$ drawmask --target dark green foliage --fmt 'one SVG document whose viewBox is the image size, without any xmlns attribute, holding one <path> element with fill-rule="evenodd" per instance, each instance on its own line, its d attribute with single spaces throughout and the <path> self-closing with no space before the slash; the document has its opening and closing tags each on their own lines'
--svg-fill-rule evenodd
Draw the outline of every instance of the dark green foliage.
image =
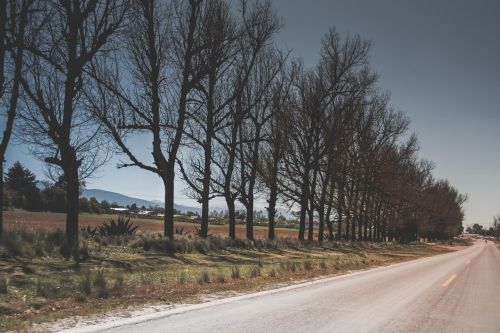
<svg viewBox="0 0 500 333">
<path fill-rule="evenodd" d="M 82 236 L 84 236 L 88 238 L 92 238 L 92 237 L 96 236 L 97 232 L 98 232 L 98 228 L 97 227 L 93 228 L 91 228 L 88 224 L 87 227 L 81 229 Z"/>
<path fill-rule="evenodd" d="M 184 233 L 184 227 L 180 227 L 182 228 L 175 228 L 175 234 L 179 235 L 183 235 L 188 233 Z"/>
<path fill-rule="evenodd" d="M 117 220 L 112 219 L 98 227 L 99 234 L 103 236 L 117 236 L 130 235 L 134 235 L 139 226 L 132 225 L 134 224 L 130 222 L 130 218 L 126 218 L 121 216 L 119 216 Z"/>
<path fill-rule="evenodd" d="M 8 169 L 5 179 L 5 185 L 10 197 L 10 202 L 14 207 L 23 208 L 30 210 L 40 210 L 42 206 L 42 201 L 40 192 L 36 185 L 36 176 L 28 169 L 23 167 L 20 162 L 16 162 L 12 167 Z"/>
<path fill-rule="evenodd" d="M 201 238 L 207 238 L 205 237 L 203 237 L 203 235 L 200 227 L 199 229 L 196 225 L 195 228 L 195 232 L 196 236 L 200 237 Z M 212 237 L 213 236 L 212 234 L 208 234 L 207 237 Z"/>
</svg>

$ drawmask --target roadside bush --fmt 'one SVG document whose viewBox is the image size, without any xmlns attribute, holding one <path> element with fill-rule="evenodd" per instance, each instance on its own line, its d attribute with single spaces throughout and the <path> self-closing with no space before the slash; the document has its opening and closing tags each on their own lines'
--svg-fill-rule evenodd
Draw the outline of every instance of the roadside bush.
<svg viewBox="0 0 500 333">
<path fill-rule="evenodd" d="M 48 231 L 40 229 L 33 230 L 17 229 L 4 230 L 0 242 L 0 254 L 11 256 L 19 256 L 40 257 L 52 254 L 55 250 L 57 248 L 61 247 L 64 242 L 64 233 L 60 230 Z"/>
<path fill-rule="evenodd" d="M 186 272 L 183 271 L 178 274 L 177 280 L 180 285 L 181 283 L 181 285 L 186 283 L 187 281 L 187 276 Z"/>
<path fill-rule="evenodd" d="M 84 295 L 89 296 L 91 295 L 92 291 L 92 284 L 91 275 L 90 271 L 88 271 L 84 273 L 79 282 L 78 287 L 79 291 L 83 293 Z"/>
<path fill-rule="evenodd" d="M 4 275 L 0 275 L 0 294 L 7 294 L 8 290 L 8 282 L 9 282 L 8 278 Z"/>
<path fill-rule="evenodd" d="M 109 292 L 107 288 L 107 282 L 106 278 L 104 274 L 104 271 L 105 270 L 101 269 L 96 272 L 94 279 L 93 284 L 95 288 L 97 296 L 101 298 L 105 298 L 109 296 Z"/>
<path fill-rule="evenodd" d="M 199 284 L 210 283 L 210 277 L 209 272 L 205 271 L 203 271 L 200 276 L 198 280 L 198 282 Z"/>
<path fill-rule="evenodd" d="M 297 270 L 297 264 L 294 262 L 287 262 L 285 263 L 280 263 L 281 270 L 282 269 L 287 271 L 296 272 Z"/>
<path fill-rule="evenodd" d="M 241 276 L 240 268 L 238 266 L 234 266 L 233 268 L 232 266 L 231 273 L 231 278 L 234 279 L 239 279 Z"/>
<path fill-rule="evenodd" d="M 118 272 L 116 276 L 114 286 L 115 289 L 122 289 L 124 287 L 125 281 L 124 274 L 122 272 Z"/>
<path fill-rule="evenodd" d="M 104 223 L 98 227 L 98 231 L 101 236 L 113 236 L 134 235 L 139 227 L 134 225 L 130 222 L 130 218 L 126 218 L 120 215 L 117 220 L 111 219 L 107 222 Z"/>
<path fill-rule="evenodd" d="M 309 270 L 308 271 L 313 269 L 313 264 L 309 261 L 305 261 L 303 265 L 305 270 Z"/>
<path fill-rule="evenodd" d="M 261 276 L 261 270 L 260 266 L 253 266 L 250 271 L 250 276 L 253 278 Z"/>
<path fill-rule="evenodd" d="M 91 228 L 88 224 L 87 227 L 81 229 L 81 233 L 82 237 L 89 238 L 95 237 L 98 233 L 98 229 L 97 227 L 93 228 Z"/>
<path fill-rule="evenodd" d="M 222 273 L 220 273 L 217 277 L 216 281 L 219 283 L 224 283 L 226 282 L 226 278 L 224 274 Z"/>
</svg>

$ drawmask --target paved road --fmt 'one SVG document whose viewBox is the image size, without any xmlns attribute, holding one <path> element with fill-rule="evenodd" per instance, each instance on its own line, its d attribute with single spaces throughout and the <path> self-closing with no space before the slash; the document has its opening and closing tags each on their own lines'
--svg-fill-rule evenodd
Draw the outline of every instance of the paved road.
<svg viewBox="0 0 500 333">
<path fill-rule="evenodd" d="M 206 333 L 243 332 L 419 332 L 500 332 L 500 252 L 490 243 L 480 243 L 461 251 L 439 256 L 351 275 L 305 286 L 247 298 L 239 299 L 210 306 L 166 313 L 164 317 L 139 323 L 117 327 L 104 331 L 113 333 L 138 332 L 202 332 Z"/>
</svg>

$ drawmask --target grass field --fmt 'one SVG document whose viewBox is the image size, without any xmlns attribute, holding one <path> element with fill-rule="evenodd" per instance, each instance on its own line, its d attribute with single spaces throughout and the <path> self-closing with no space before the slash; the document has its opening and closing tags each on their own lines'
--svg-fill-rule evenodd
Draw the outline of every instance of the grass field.
<svg viewBox="0 0 500 333">
<path fill-rule="evenodd" d="M 453 250 L 448 246 L 422 243 L 405 245 L 395 244 L 309 243 L 300 243 L 293 239 L 282 239 L 274 242 L 262 240 L 251 242 L 243 240 L 233 241 L 226 238 L 214 237 L 205 240 L 192 236 L 183 236 L 173 243 L 151 234 L 116 238 L 82 238 L 80 252 L 68 260 L 60 254 L 64 238 L 62 232 L 17 230 L 8 232 L 0 244 L 0 330 L 20 330 L 33 331 L 32 324 L 77 315 L 90 315 L 142 304 L 168 304 L 180 302 L 197 302 L 202 295 L 224 292 L 248 292 L 308 278 L 340 274 L 350 270 L 363 269 L 447 252 Z M 50 219 L 54 221 L 54 215 L 49 215 Z"/>
<path fill-rule="evenodd" d="M 64 230 L 66 214 L 62 213 L 30 212 L 24 211 L 6 211 L 4 214 L 4 222 L 7 229 L 12 228 L 40 229 L 53 230 L 59 228 Z M 163 232 L 163 221 L 158 219 L 136 218 L 130 218 L 134 224 L 138 225 L 141 232 Z M 79 220 L 79 225 L 83 228 L 88 225 L 94 227 L 103 223 L 112 218 L 116 219 L 118 215 L 101 214 L 103 215 L 91 214 L 81 214 Z M 228 234 L 228 225 L 209 225 L 209 234 L 225 236 Z M 275 228 L 277 238 L 297 237 L 297 230 L 286 228 Z M 184 232 L 195 234 L 195 228 L 198 224 L 187 222 L 175 221 L 175 228 L 184 228 Z M 254 226 L 254 237 L 260 239 L 267 238 L 267 227 L 261 226 Z M 237 224 L 236 229 L 237 237 L 244 238 L 246 234 L 245 225 Z"/>
</svg>

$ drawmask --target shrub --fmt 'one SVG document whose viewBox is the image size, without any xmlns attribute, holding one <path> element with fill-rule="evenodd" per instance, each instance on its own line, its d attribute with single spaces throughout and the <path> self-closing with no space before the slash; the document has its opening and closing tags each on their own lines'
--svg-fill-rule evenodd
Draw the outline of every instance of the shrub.
<svg viewBox="0 0 500 333">
<path fill-rule="evenodd" d="M 116 289 L 122 289 L 125 283 L 124 274 L 120 272 L 116 275 L 114 287 Z"/>
<path fill-rule="evenodd" d="M 8 290 L 8 286 L 9 282 L 8 278 L 4 275 L 1 275 L 0 278 L 0 294 L 7 294 Z"/>
<path fill-rule="evenodd" d="M 96 236 L 98 232 L 98 228 L 97 227 L 93 228 L 91 228 L 88 224 L 86 228 L 82 228 L 81 231 L 82 236 L 83 236 L 87 238 L 91 238 Z"/>
<path fill-rule="evenodd" d="M 117 236 L 130 235 L 134 235 L 139 226 L 132 225 L 134 224 L 130 222 L 130 218 L 126 218 L 120 215 L 117 220 L 112 219 L 104 223 L 98 227 L 99 234 L 103 236 Z"/>
<path fill-rule="evenodd" d="M 287 263 L 287 270 L 292 272 L 296 272 L 297 268 L 297 266 L 295 262 L 291 262 L 293 263 Z"/>
<path fill-rule="evenodd" d="M 150 285 L 154 283 L 152 275 L 148 274 L 141 274 L 141 283 L 145 285 Z"/>
<path fill-rule="evenodd" d="M 80 294 L 76 294 L 74 298 L 76 302 L 80 303 L 84 303 L 85 302 L 87 298 L 86 299 L 85 295 Z"/>
<path fill-rule="evenodd" d="M 305 261 L 303 265 L 305 270 L 309 270 L 308 271 L 313 269 L 313 266 L 311 262 L 309 261 Z"/>
<path fill-rule="evenodd" d="M 232 266 L 231 273 L 231 278 L 234 279 L 239 279 L 241 277 L 240 268 L 238 266 L 234 266 L 233 268 Z"/>
<path fill-rule="evenodd" d="M 207 271 L 203 271 L 199 279 L 198 278 L 198 283 L 201 284 L 206 283 L 210 283 L 210 276 L 208 272 Z"/>
<path fill-rule="evenodd" d="M 268 272 L 269 277 L 275 278 L 277 275 L 276 271 L 273 267 L 269 272 L 269 274 Z"/>
<path fill-rule="evenodd" d="M 225 283 L 226 281 L 226 276 L 225 278 L 224 273 L 223 275 L 222 273 L 218 275 L 217 278 L 217 282 L 220 283 Z"/>
<path fill-rule="evenodd" d="M 99 269 L 101 270 L 98 270 L 94 278 L 94 279 L 93 283 L 97 293 L 97 296 L 100 297 L 104 298 L 108 296 L 109 294 L 108 290 L 107 289 L 107 283 L 106 278 L 104 274 L 104 269 Z"/>
<path fill-rule="evenodd" d="M 92 292 L 92 286 L 91 275 L 90 271 L 87 271 L 87 272 L 83 274 L 82 278 L 81 278 L 78 286 L 80 291 L 85 295 L 88 296 L 90 296 Z"/>
<path fill-rule="evenodd" d="M 326 269 L 327 267 L 326 262 L 325 261 L 321 261 L 320 264 L 320 268 L 322 269 Z"/>
<path fill-rule="evenodd" d="M 187 281 L 187 276 L 186 272 L 180 272 L 178 275 L 177 279 L 179 284 L 185 284 Z"/>
<path fill-rule="evenodd" d="M 69 259 L 73 253 L 73 249 L 69 244 L 69 243 L 65 241 L 65 242 L 62 243 L 59 250 L 60 255 L 67 259 Z"/>
<path fill-rule="evenodd" d="M 36 297 L 29 300 L 28 305 L 29 306 L 37 310 L 41 309 L 47 302 L 47 301 L 45 298 L 41 297 Z"/>
<path fill-rule="evenodd" d="M 253 278 L 261 276 L 261 268 L 258 266 L 254 266 L 251 268 L 250 275 Z"/>
<path fill-rule="evenodd" d="M 185 234 L 184 230 L 184 227 L 180 227 L 182 228 L 175 228 L 175 234 L 178 235 L 184 235 L 188 233 L 186 232 Z"/>
</svg>

